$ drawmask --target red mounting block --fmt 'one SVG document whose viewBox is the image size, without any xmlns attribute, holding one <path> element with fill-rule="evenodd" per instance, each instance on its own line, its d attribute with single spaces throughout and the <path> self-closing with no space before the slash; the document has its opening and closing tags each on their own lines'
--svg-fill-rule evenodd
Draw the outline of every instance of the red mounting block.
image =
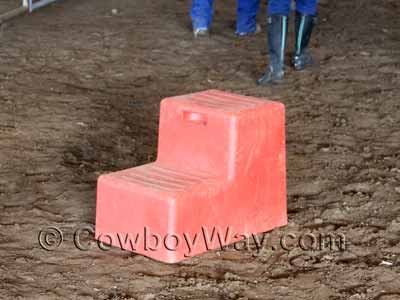
<svg viewBox="0 0 400 300">
<path fill-rule="evenodd" d="M 285 126 L 284 105 L 280 103 L 213 90 L 165 99 L 161 103 L 158 153 L 157 162 L 101 176 L 98 181 L 96 223 L 96 239 L 108 244 L 141 254 L 164 262 L 173 263 L 240 240 L 251 235 L 267 231 L 287 224 L 286 191 Z"/>
</svg>

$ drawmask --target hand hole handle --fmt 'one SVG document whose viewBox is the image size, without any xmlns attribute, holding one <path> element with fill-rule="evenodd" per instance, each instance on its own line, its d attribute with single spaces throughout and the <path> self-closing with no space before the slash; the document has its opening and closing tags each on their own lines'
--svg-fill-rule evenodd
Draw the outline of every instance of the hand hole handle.
<svg viewBox="0 0 400 300">
<path fill-rule="evenodd" d="M 184 110 L 183 113 L 183 120 L 190 123 L 202 125 L 207 125 L 207 123 L 208 119 L 206 114 L 202 113 Z"/>
</svg>

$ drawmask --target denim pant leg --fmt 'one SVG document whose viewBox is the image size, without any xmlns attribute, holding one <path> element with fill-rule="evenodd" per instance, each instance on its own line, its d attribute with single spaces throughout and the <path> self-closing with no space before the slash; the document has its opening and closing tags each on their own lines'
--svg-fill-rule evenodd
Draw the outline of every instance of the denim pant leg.
<svg viewBox="0 0 400 300">
<path fill-rule="evenodd" d="M 256 30 L 256 19 L 259 7 L 260 0 L 238 0 L 237 13 L 237 24 L 236 33 L 241 34 L 254 33 Z"/>
<path fill-rule="evenodd" d="M 317 13 L 317 0 L 296 0 L 296 11 L 304 15 L 316 15 Z"/>
<path fill-rule="evenodd" d="M 268 3 L 268 15 L 288 15 L 290 14 L 291 4 L 291 0 L 269 0 Z"/>
<path fill-rule="evenodd" d="M 193 28 L 194 30 L 199 29 L 207 29 L 210 27 L 212 19 L 213 11 L 213 0 L 192 0 L 192 5 L 190 13 L 190 15 L 192 19 Z"/>
</svg>

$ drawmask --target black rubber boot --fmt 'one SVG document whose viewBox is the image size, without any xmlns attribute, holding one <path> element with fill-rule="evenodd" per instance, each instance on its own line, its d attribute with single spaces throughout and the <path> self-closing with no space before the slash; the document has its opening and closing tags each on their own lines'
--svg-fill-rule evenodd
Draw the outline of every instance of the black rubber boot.
<svg viewBox="0 0 400 300">
<path fill-rule="evenodd" d="M 268 27 L 267 29 L 268 33 L 269 55 L 269 64 L 265 73 L 261 78 L 257 80 L 257 85 L 267 85 L 283 79 L 284 75 L 284 65 L 286 42 L 288 22 L 288 16 L 284 15 L 272 15 L 268 17 Z"/>
<path fill-rule="evenodd" d="M 296 70 L 302 70 L 308 65 L 313 64 L 313 59 L 307 48 L 309 43 L 313 28 L 316 20 L 316 16 L 312 15 L 303 15 L 297 12 L 296 13 L 295 24 L 296 40 L 295 51 L 292 63 Z"/>
</svg>

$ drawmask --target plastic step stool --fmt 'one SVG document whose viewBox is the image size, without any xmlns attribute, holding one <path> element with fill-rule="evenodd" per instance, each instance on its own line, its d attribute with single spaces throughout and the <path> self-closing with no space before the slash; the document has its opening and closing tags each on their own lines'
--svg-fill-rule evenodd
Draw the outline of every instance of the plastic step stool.
<svg viewBox="0 0 400 300">
<path fill-rule="evenodd" d="M 96 217 L 96 239 L 108 244 L 141 254 L 163 262 L 174 263 L 210 250 L 219 248 L 259 233 L 287 224 L 286 189 L 285 126 L 284 105 L 280 103 L 213 90 L 164 99 L 161 103 L 158 154 L 157 160 L 153 163 L 101 176 L 98 181 Z"/>
</svg>

